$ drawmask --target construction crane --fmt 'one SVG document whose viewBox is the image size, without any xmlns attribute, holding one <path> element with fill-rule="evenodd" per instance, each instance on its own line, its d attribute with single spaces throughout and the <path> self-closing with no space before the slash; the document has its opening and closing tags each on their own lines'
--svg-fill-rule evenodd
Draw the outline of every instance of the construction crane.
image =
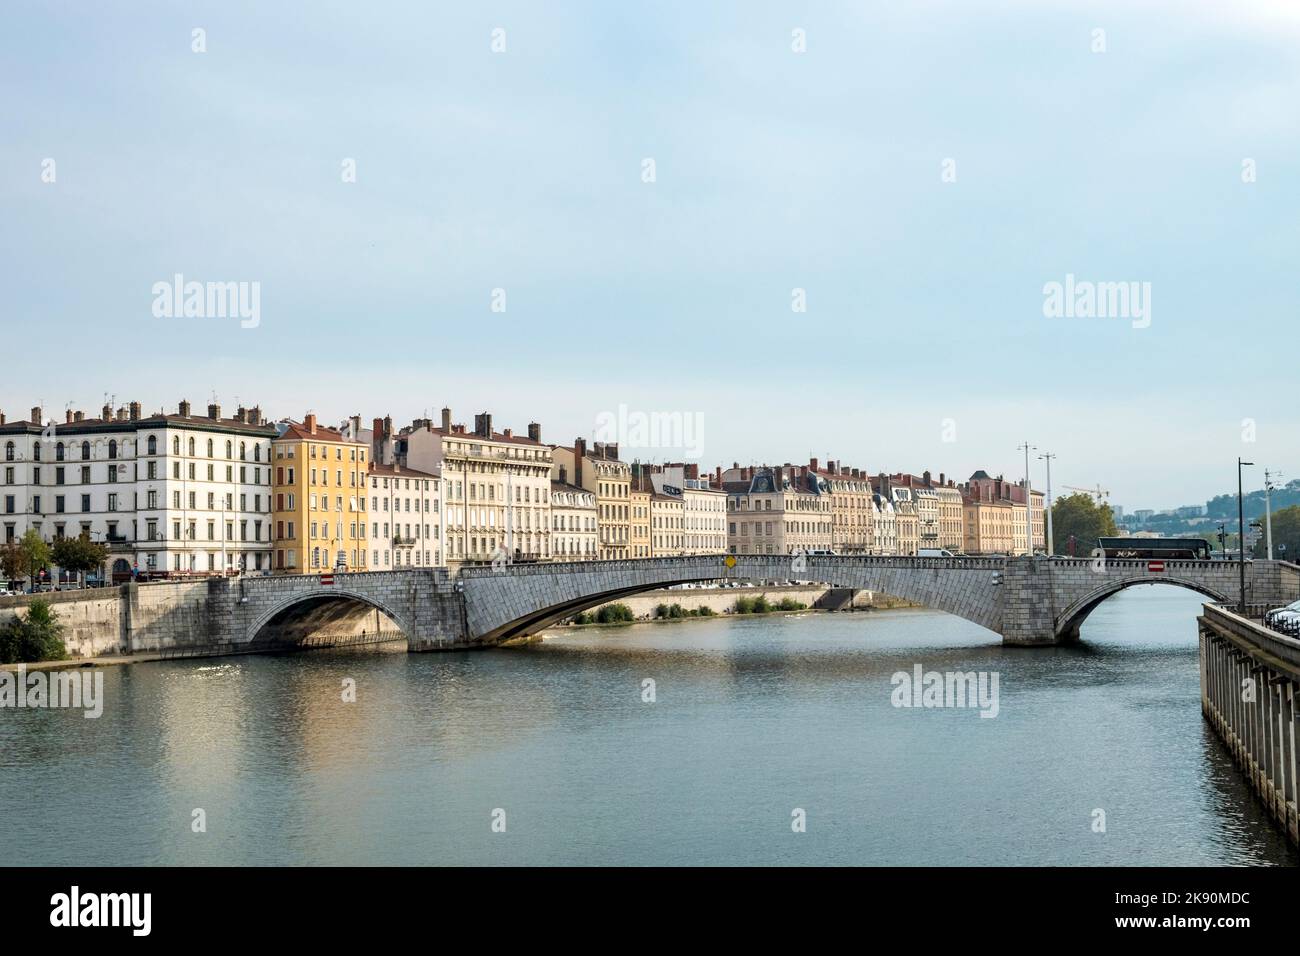
<svg viewBox="0 0 1300 956">
<path fill-rule="evenodd" d="M 1099 484 L 1094 488 L 1085 488 L 1067 485 L 1063 487 L 1073 491 L 1091 494 L 1098 503 L 1109 498 L 1110 492 L 1104 489 Z"/>
</svg>

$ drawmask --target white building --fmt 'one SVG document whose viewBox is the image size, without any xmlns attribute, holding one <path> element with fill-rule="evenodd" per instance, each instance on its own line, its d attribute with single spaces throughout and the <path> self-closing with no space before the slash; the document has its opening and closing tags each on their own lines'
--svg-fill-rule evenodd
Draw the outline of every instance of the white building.
<svg viewBox="0 0 1300 956">
<path fill-rule="evenodd" d="M 722 554 L 727 552 L 728 541 L 727 518 L 727 492 L 719 484 L 716 488 L 706 475 L 701 479 L 698 465 L 677 463 L 650 467 L 651 483 L 656 494 L 680 498 L 682 502 L 682 521 L 680 554 Z"/>
<path fill-rule="evenodd" d="M 442 509 L 443 563 L 455 569 L 467 562 L 488 562 L 502 550 L 513 560 L 543 560 L 551 558 L 551 448 L 540 443 L 540 424 L 530 423 L 527 436 L 515 435 L 510 429 L 494 432 L 490 413 L 477 414 L 473 431 L 451 421 L 451 410 L 443 407 L 440 426 L 421 418 L 394 435 L 390 419 L 376 420 L 370 433 L 374 460 L 441 476 L 440 500 Z"/>
<path fill-rule="evenodd" d="M 875 541 L 875 555 L 898 555 L 899 545 L 897 521 L 894 505 L 888 496 L 876 493 L 872 495 L 873 517 L 873 525 Z"/>
<path fill-rule="evenodd" d="M 372 557 L 370 567 L 373 571 L 405 567 L 437 567 L 443 565 L 440 495 L 440 478 L 436 475 L 404 468 L 398 464 L 380 465 L 371 461 L 369 474 Z"/>
<path fill-rule="evenodd" d="M 554 561 L 597 560 L 599 546 L 597 493 L 568 483 L 567 469 L 562 465 L 559 469 L 560 478 L 551 482 L 551 511 L 552 529 L 551 542 Z"/>
<path fill-rule="evenodd" d="M 176 415 L 159 412 L 144 417 L 136 401 L 115 411 L 106 404 L 97 420 L 69 410 L 63 423 L 44 422 L 41 408 L 32 408 L 29 420 L 9 423 L 0 413 L 0 519 L 3 541 L 14 541 L 32 528 L 48 541 L 84 533 L 110 547 L 107 571 L 119 582 L 136 572 L 155 578 L 260 571 L 270 569 L 271 531 L 270 443 L 276 432 L 256 408 L 240 408 L 235 418 L 223 418 L 219 404 L 208 405 L 207 416 L 193 416 L 188 401 L 182 401 Z"/>
</svg>

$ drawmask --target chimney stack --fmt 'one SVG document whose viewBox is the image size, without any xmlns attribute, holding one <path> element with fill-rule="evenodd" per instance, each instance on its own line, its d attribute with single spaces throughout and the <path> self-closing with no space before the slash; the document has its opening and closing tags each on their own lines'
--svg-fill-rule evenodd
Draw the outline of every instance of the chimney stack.
<svg viewBox="0 0 1300 956">
<path fill-rule="evenodd" d="M 138 421 L 141 417 L 141 403 L 134 401 L 129 404 L 129 415 L 131 421 Z"/>
<path fill-rule="evenodd" d="M 104 404 L 101 409 L 101 420 L 105 422 L 111 421 L 113 418 L 112 407 L 108 404 Z"/>
<path fill-rule="evenodd" d="M 179 404 L 179 415 L 185 418 L 189 418 L 191 414 L 191 405 L 188 401 L 183 399 Z"/>
<path fill-rule="evenodd" d="M 513 432 L 511 428 L 507 428 L 503 430 L 503 434 L 504 438 L 509 439 L 513 438 Z"/>
<path fill-rule="evenodd" d="M 125 406 L 118 408 L 116 415 L 116 420 L 120 422 L 124 422 L 128 420 L 128 415 L 127 408 Z"/>
<path fill-rule="evenodd" d="M 528 436 L 530 440 L 540 443 L 541 441 L 541 427 L 539 423 L 535 422 L 530 422 L 528 426 Z"/>
<path fill-rule="evenodd" d="M 449 407 L 443 407 L 441 410 L 441 428 L 444 433 L 451 433 L 451 411 Z"/>
<path fill-rule="evenodd" d="M 568 480 L 567 471 L 567 467 L 562 464 L 559 468 L 559 481 L 562 483 L 567 484 Z"/>
<path fill-rule="evenodd" d="M 208 418 L 215 421 L 221 419 L 221 408 L 219 404 L 213 403 L 208 404 Z"/>
<path fill-rule="evenodd" d="M 0 411 L 0 427 L 6 423 L 6 417 L 3 411 Z"/>
<path fill-rule="evenodd" d="M 714 483 L 716 487 L 720 489 L 722 486 L 722 469 L 720 465 L 715 467 Z"/>
<path fill-rule="evenodd" d="M 574 476 L 574 484 L 578 486 L 582 486 L 583 470 L 583 459 L 586 453 L 586 442 L 584 438 L 576 438 L 574 444 L 575 469 Z"/>
<path fill-rule="evenodd" d="M 73 413 L 71 409 L 65 411 L 65 423 L 70 425 L 73 421 Z"/>
<path fill-rule="evenodd" d="M 74 414 L 74 422 L 79 423 L 85 420 L 85 413 L 82 411 L 76 411 Z M 4 416 L 0 415 L 0 424 L 3 424 L 3 417 Z"/>
<path fill-rule="evenodd" d="M 314 435 L 317 431 L 317 419 L 315 413 L 308 413 L 304 419 L 304 426 L 308 433 Z"/>
<path fill-rule="evenodd" d="M 30 414 L 31 416 L 30 421 L 38 425 L 43 425 L 43 411 L 41 406 L 35 406 L 31 408 Z"/>
<path fill-rule="evenodd" d="M 372 422 L 373 441 L 379 441 L 388 438 L 388 433 L 385 427 L 385 423 L 384 419 L 374 418 Z"/>
</svg>

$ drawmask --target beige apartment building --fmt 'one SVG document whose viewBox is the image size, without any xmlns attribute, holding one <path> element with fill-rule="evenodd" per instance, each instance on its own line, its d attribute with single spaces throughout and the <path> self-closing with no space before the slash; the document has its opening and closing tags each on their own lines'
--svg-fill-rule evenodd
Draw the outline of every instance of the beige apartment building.
<svg viewBox="0 0 1300 956">
<path fill-rule="evenodd" d="M 1033 538 L 1033 550 L 1046 553 L 1045 499 L 1043 492 L 1038 491 L 1031 488 L 1030 495 L 1031 531 Z"/>
<path fill-rule="evenodd" d="M 930 472 L 926 471 L 921 476 L 899 473 L 889 477 L 890 486 L 909 488 L 917 523 L 917 549 L 936 549 L 945 548 L 955 553 L 961 550 L 961 496 L 957 488 L 943 489 L 943 475 L 938 486 L 934 483 Z M 945 522 L 949 525 L 945 535 Z"/>
<path fill-rule="evenodd" d="M 897 531 L 897 554 L 904 556 L 915 556 L 919 548 L 920 521 L 916 502 L 911 488 L 895 486 L 889 486 L 889 498 L 894 508 Z"/>
<path fill-rule="evenodd" d="M 822 468 L 818 459 L 814 458 L 809 461 L 809 470 L 828 490 L 831 503 L 831 531 L 832 549 L 841 554 L 871 554 L 874 550 L 873 509 L 871 505 L 872 490 L 869 476 L 858 469 L 848 467 L 834 460 L 830 461 Z"/>
<path fill-rule="evenodd" d="M 598 528 L 598 507 L 595 493 L 569 483 L 567 467 L 559 466 L 558 479 L 552 481 L 552 560 L 561 561 L 597 560 L 599 547 Z"/>
<path fill-rule="evenodd" d="M 993 478 L 981 470 L 974 473 L 962 488 L 964 497 L 963 518 L 965 542 L 964 549 L 967 554 L 976 555 L 1002 554 L 1007 555 L 1016 553 L 1017 537 L 1015 528 L 1017 517 L 1011 496 L 1012 484 L 999 477 Z M 1023 507 L 1019 519 L 1023 530 Z M 1022 530 L 1019 540 L 1025 539 Z"/>
<path fill-rule="evenodd" d="M 631 466 L 618 458 L 618 444 L 595 442 L 589 452 L 585 439 L 578 438 L 572 447 L 553 446 L 551 451 L 555 468 L 564 467 L 572 477 L 572 483 L 595 493 L 598 508 L 599 534 L 598 557 L 602 560 L 627 559 L 630 555 L 630 510 Z"/>
<path fill-rule="evenodd" d="M 552 449 L 540 442 L 540 424 L 530 423 L 527 436 L 494 430 L 491 413 L 476 414 L 473 431 L 452 422 L 450 408 L 442 408 L 440 426 L 422 418 L 393 435 L 390 420 L 376 420 L 371 438 L 375 459 L 386 465 L 393 463 L 440 477 L 444 561 L 452 570 L 468 563 L 485 563 L 502 554 L 510 561 L 550 560 L 551 556 Z"/>
<path fill-rule="evenodd" d="M 934 488 L 938 502 L 939 522 L 939 547 L 950 551 L 955 554 L 961 553 L 965 548 L 964 523 L 964 509 L 962 493 L 951 480 L 944 482 L 944 475 L 940 474 L 940 483 Z"/>
<path fill-rule="evenodd" d="M 629 556 L 633 558 L 646 558 L 652 556 L 651 503 L 653 492 L 652 487 L 644 475 L 635 474 L 637 466 L 633 464 L 634 474 L 629 493 Z"/>
<path fill-rule="evenodd" d="M 666 495 L 651 491 L 651 552 L 653 557 L 677 556 L 684 553 L 684 503 L 680 496 Z"/>
<path fill-rule="evenodd" d="M 727 495 L 728 551 L 737 554 L 789 554 L 797 552 L 831 550 L 832 513 L 830 496 L 806 467 L 787 465 L 778 468 L 760 467 L 733 468 L 721 476 L 721 485 Z"/>
</svg>

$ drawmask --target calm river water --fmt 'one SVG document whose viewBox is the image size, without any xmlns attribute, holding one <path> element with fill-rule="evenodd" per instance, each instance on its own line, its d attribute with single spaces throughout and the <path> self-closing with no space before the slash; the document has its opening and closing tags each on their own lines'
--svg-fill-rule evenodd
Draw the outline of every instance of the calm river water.
<svg viewBox="0 0 1300 956">
<path fill-rule="evenodd" d="M 409 655 L 399 648 L 132 665 L 105 670 L 105 712 L 97 721 L 72 711 L 0 710 L 0 844 L 9 864 L 1087 864 L 1297 864 L 1297 857 L 1259 808 L 1200 714 L 1195 628 L 1199 598 L 1174 587 L 1131 589 L 1103 604 L 1085 624 L 1082 644 L 1065 649 L 1003 649 L 992 634 L 955 617 L 923 610 L 716 620 L 564 632 L 528 648 L 473 653 Z M 926 670 L 998 673 L 997 718 L 981 718 L 977 709 L 894 708 L 891 674 Z M 794 810 L 806 813 L 806 833 L 791 830 Z M 356 703 L 340 699 L 348 678 L 356 681 Z M 196 808 L 206 816 L 206 832 L 192 832 Z M 1105 833 L 1093 832 L 1096 809 L 1105 813 Z M 654 703 L 642 700 L 645 680 L 654 680 Z M 497 810 L 504 811 L 505 832 L 492 832 Z"/>
</svg>

